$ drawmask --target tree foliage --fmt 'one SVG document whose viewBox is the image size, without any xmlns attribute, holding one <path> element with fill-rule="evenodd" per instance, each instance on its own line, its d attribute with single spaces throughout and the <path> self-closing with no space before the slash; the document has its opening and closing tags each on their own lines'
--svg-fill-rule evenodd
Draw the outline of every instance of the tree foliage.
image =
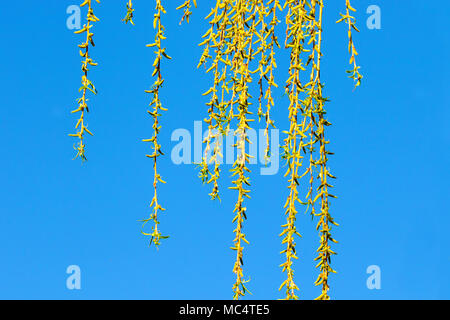
<svg viewBox="0 0 450 320">
<path fill-rule="evenodd" d="M 273 74 L 277 67 L 276 50 L 281 48 L 277 33 L 278 28 L 283 28 L 281 21 L 285 21 L 284 49 L 290 53 L 289 74 L 284 87 L 289 100 L 289 128 L 286 132 L 281 154 L 287 165 L 285 176 L 287 180 L 288 195 L 284 205 L 286 220 L 280 235 L 284 249 L 281 253 L 286 260 L 280 265 L 286 277 L 279 290 L 285 290 L 285 299 L 298 299 L 297 293 L 299 289 L 294 278 L 294 262 L 299 255 L 296 249 L 296 238 L 301 236 L 296 221 L 299 208 L 303 205 L 317 222 L 316 228 L 320 237 L 316 260 L 319 273 L 315 285 L 321 287 L 321 293 L 316 299 L 329 300 L 329 275 L 336 272 L 331 266 L 331 257 L 336 254 L 330 246 L 337 242 L 332 235 L 333 226 L 338 226 L 330 212 L 330 198 L 337 198 L 330 192 L 333 187 L 331 181 L 336 178 L 329 169 L 328 157 L 333 154 L 328 148 L 327 127 L 332 125 L 327 119 L 325 90 L 321 77 L 323 26 L 323 16 L 326 0 L 230 0 L 216 0 L 206 18 L 210 24 L 199 45 L 204 48 L 197 68 L 203 67 L 212 77 L 211 85 L 203 95 L 208 97 L 206 123 L 208 127 L 199 174 L 204 183 L 212 185 L 211 198 L 220 200 L 219 183 L 221 172 L 221 155 L 220 137 L 234 131 L 237 140 L 234 146 L 238 155 L 231 169 L 233 179 L 231 189 L 236 191 L 236 201 L 234 211 L 235 236 L 232 249 L 237 253 L 233 268 L 236 278 L 232 287 L 234 300 L 249 294 L 244 276 L 244 246 L 249 244 L 243 229 L 247 216 L 246 199 L 250 197 L 249 161 L 251 156 L 247 152 L 249 143 L 248 132 L 256 118 L 265 122 L 265 136 L 267 141 L 266 160 L 270 159 L 269 129 L 276 126 L 270 115 L 276 104 L 271 92 L 278 87 Z M 149 114 L 153 122 L 153 135 L 143 141 L 151 144 L 152 153 L 146 156 L 153 161 L 154 178 L 153 182 L 154 194 L 151 204 L 152 212 L 148 219 L 143 220 L 143 224 L 152 223 L 151 232 L 141 232 L 150 237 L 150 243 L 159 246 L 162 240 L 169 237 L 161 234 L 159 215 L 164 209 L 158 199 L 158 184 L 164 182 L 158 170 L 158 158 L 164 155 L 159 140 L 162 113 L 168 110 L 162 106 L 161 97 L 164 81 L 162 69 L 163 61 L 171 59 L 163 44 L 165 40 L 163 18 L 165 13 L 164 0 L 154 0 L 155 8 L 153 23 L 155 34 L 154 41 L 146 46 L 155 51 L 152 76 L 155 80 L 147 92 L 151 97 Z M 86 34 L 86 41 L 80 45 L 80 54 L 83 58 L 81 97 L 74 113 L 81 113 L 76 126 L 77 133 L 70 135 L 79 138 L 76 157 L 86 160 L 84 139 L 85 133 L 92 134 L 85 124 L 85 113 L 89 111 L 87 103 L 87 92 L 98 93 L 94 85 L 88 78 L 89 67 L 97 65 L 89 56 L 89 48 L 94 45 L 92 29 L 94 23 L 100 20 L 93 14 L 93 4 L 91 0 L 85 0 L 81 6 L 88 8 L 86 23 L 76 34 Z M 356 60 L 358 54 L 353 39 L 353 32 L 358 31 L 350 0 L 345 0 L 345 12 L 337 22 L 345 22 L 348 27 L 350 62 L 352 69 L 347 72 L 358 87 L 362 79 Z M 175 9 L 184 11 L 180 23 L 188 22 L 197 4 L 196 0 L 185 0 Z M 134 25 L 134 11 L 132 0 L 126 3 L 126 14 L 122 21 Z M 254 86 L 259 92 L 256 109 L 251 90 Z M 305 185 L 306 194 L 300 194 L 299 189 Z"/>
</svg>

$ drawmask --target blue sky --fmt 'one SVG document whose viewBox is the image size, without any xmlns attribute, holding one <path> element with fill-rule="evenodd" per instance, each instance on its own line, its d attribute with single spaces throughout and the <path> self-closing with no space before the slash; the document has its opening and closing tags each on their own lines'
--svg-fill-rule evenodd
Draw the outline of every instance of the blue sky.
<svg viewBox="0 0 450 320">
<path fill-rule="evenodd" d="M 96 48 L 91 53 L 100 65 L 91 71 L 91 78 L 99 89 L 99 95 L 92 99 L 88 122 L 95 135 L 87 140 L 89 162 L 73 161 L 73 139 L 69 137 L 76 120 L 70 113 L 76 102 L 81 62 L 76 45 L 82 40 L 66 27 L 66 8 L 75 1 L 9 1 L 4 3 L 0 34 L 2 45 L 0 56 L 2 62 L 0 134 L 2 141 L 0 164 L 0 299 L 229 299 L 232 295 L 234 253 L 229 249 L 233 239 L 232 211 L 236 193 L 225 190 L 230 183 L 229 174 L 224 170 L 222 203 L 209 201 L 209 187 L 202 186 L 193 165 L 175 166 L 167 156 L 161 161 L 160 170 L 168 184 L 160 188 L 160 197 L 168 212 L 162 219 L 162 230 L 172 236 L 158 251 L 148 247 L 137 220 L 148 217 L 152 191 L 152 162 L 145 158 L 149 146 L 139 141 L 151 134 L 151 120 L 145 112 L 150 98 L 143 92 L 151 83 L 152 50 L 144 47 L 153 38 L 151 1 L 135 0 L 135 27 L 121 24 L 126 0 L 107 0 L 94 8 L 101 21 L 95 25 Z M 330 98 L 328 117 L 333 124 L 328 133 L 335 156 L 330 161 L 331 168 L 338 177 L 332 211 L 340 225 L 335 231 L 337 257 L 332 261 L 338 272 L 330 281 L 332 299 L 448 299 L 450 257 L 448 253 L 449 193 L 449 129 L 448 60 L 449 40 L 447 15 L 450 5 L 447 1 L 363 0 L 353 1 L 361 33 L 354 36 L 364 77 L 363 85 L 356 91 L 344 72 L 348 67 L 346 28 L 335 23 L 346 2 L 333 0 L 325 9 L 323 78 Z M 180 12 L 174 11 L 179 2 L 169 1 L 165 18 L 168 52 L 174 59 L 162 67 L 167 81 L 162 92 L 164 104 L 170 109 L 163 117 L 162 142 L 167 155 L 175 144 L 169 137 L 176 128 L 193 129 L 194 122 L 206 116 L 205 98 L 200 95 L 208 89 L 211 78 L 196 67 L 202 49 L 197 46 L 207 26 L 204 18 L 212 5 L 200 0 L 189 25 L 179 26 Z M 283 296 L 277 289 L 285 277 L 278 266 L 282 261 L 279 233 L 285 220 L 282 209 L 287 192 L 283 170 L 275 176 L 260 176 L 255 165 L 252 174 L 252 199 L 247 203 L 249 220 L 245 223 L 245 231 L 251 244 L 245 248 L 245 275 L 252 278 L 249 287 L 255 299 L 277 299 Z M 301 298 L 312 299 L 320 290 L 312 285 L 317 275 L 313 260 L 319 238 L 309 217 L 300 213 L 298 227 L 303 236 L 297 246 L 300 258 L 296 265 L 296 276 Z M 274 116 L 280 130 L 287 126 L 287 102 L 280 89 L 275 95 L 277 104 Z M 368 30 L 366 8 L 374 3 L 382 9 L 382 30 Z M 66 287 L 68 265 L 79 265 L 82 273 L 82 289 L 70 291 Z M 382 290 L 368 290 L 366 268 L 376 264 L 381 268 Z M 279 84 L 285 79 L 288 55 L 280 51 L 277 75 Z"/>
</svg>

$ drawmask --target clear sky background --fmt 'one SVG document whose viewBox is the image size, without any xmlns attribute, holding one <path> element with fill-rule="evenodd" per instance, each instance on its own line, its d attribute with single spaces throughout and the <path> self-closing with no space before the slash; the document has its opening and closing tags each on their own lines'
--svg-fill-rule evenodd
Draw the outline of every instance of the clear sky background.
<svg viewBox="0 0 450 320">
<path fill-rule="evenodd" d="M 66 28 L 66 8 L 76 1 L 53 0 L 49 1 L 6 1 L 2 5 L 0 58 L 2 62 L 0 86 L 2 102 L 0 118 L 1 153 L 0 162 L 0 298 L 87 299 L 230 299 L 232 295 L 234 253 L 229 249 L 233 239 L 232 210 L 236 194 L 226 189 L 230 181 L 228 171 L 223 170 L 222 203 L 209 201 L 210 188 L 202 185 L 193 165 L 174 166 L 168 155 L 160 163 L 160 171 L 168 184 L 160 188 L 161 201 L 167 209 L 160 227 L 171 236 L 157 252 L 140 233 L 139 219 L 148 217 L 152 190 L 152 162 L 144 157 L 150 147 L 139 140 L 150 136 L 152 121 L 145 111 L 150 97 L 143 92 L 151 83 L 152 50 L 144 47 L 153 39 L 152 21 L 153 1 L 135 0 L 135 27 L 121 23 L 125 10 L 125 0 L 105 0 L 94 9 L 101 22 L 95 24 L 96 47 L 91 54 L 99 64 L 89 75 L 99 89 L 99 95 L 92 99 L 88 123 L 95 136 L 87 140 L 89 162 L 72 161 L 74 139 L 69 137 L 77 118 L 69 113 L 75 106 L 81 74 L 77 45 L 83 39 Z M 337 256 L 332 262 L 339 273 L 331 278 L 331 297 L 337 299 L 448 299 L 450 256 L 448 252 L 449 198 L 449 67 L 448 1 L 365 0 L 353 1 L 361 33 L 354 36 L 364 77 L 363 85 L 353 93 L 353 83 L 345 74 L 348 64 L 346 27 L 334 24 L 345 7 L 345 0 L 326 1 L 323 76 L 330 99 L 328 118 L 333 124 L 328 133 L 335 156 L 330 161 L 331 168 L 338 177 L 335 192 L 340 198 L 332 203 L 332 212 L 341 226 L 335 230 Z M 163 117 L 162 142 L 167 155 L 176 143 L 170 141 L 170 134 L 177 128 L 193 129 L 194 122 L 206 116 L 205 98 L 200 95 L 209 88 L 211 77 L 196 67 L 202 49 L 197 46 L 207 28 L 205 19 L 212 1 L 200 1 L 189 25 L 179 26 L 180 13 L 174 10 L 181 1 L 170 0 L 166 6 L 167 50 L 174 59 L 162 66 L 167 83 L 162 91 L 163 103 L 170 109 Z M 275 176 L 259 176 L 259 166 L 252 166 L 252 191 L 245 231 L 251 244 L 245 248 L 245 277 L 252 277 L 249 286 L 253 299 L 276 299 L 284 296 L 277 289 L 285 277 L 278 266 L 283 260 L 279 235 L 284 219 L 282 207 L 287 193 L 284 168 Z M 299 214 L 298 227 L 303 236 L 297 247 L 300 259 L 295 266 L 301 299 L 315 298 L 321 290 L 312 284 L 317 276 L 313 260 L 319 241 L 311 217 Z M 287 100 L 280 88 L 275 94 L 277 105 L 273 115 L 280 129 L 287 126 Z M 82 274 L 82 290 L 69 291 L 66 287 L 66 267 L 79 264 Z M 368 30 L 366 9 L 373 3 L 382 9 L 382 30 Z M 381 268 L 382 290 L 368 290 L 366 268 L 376 264 Z M 279 68 L 276 74 L 280 87 L 286 77 L 288 57 L 285 52 L 278 55 Z"/>
</svg>

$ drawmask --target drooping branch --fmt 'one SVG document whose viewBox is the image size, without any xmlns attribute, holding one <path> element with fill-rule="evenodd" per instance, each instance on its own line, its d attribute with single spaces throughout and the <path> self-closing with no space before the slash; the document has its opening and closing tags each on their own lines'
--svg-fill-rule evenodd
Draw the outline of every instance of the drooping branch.
<svg viewBox="0 0 450 320">
<path fill-rule="evenodd" d="M 270 157 L 270 137 L 269 133 L 270 127 L 275 128 L 274 122 L 271 117 L 271 109 L 276 105 L 272 95 L 272 89 L 278 87 L 274 78 L 274 72 L 277 67 L 275 56 L 275 47 L 280 48 L 276 34 L 276 28 L 279 22 L 277 14 L 277 11 L 283 11 L 279 0 L 270 0 L 265 6 L 264 1 L 260 1 L 258 5 L 260 27 L 259 40 L 260 45 L 255 54 L 261 53 L 258 69 L 260 73 L 260 78 L 258 82 L 260 91 L 258 115 L 260 119 L 260 121 L 263 116 L 266 124 L 264 134 L 266 138 L 266 148 L 264 154 L 265 161 L 267 162 Z M 264 99 L 266 102 L 266 107 L 264 112 L 262 105 Z M 267 25 L 266 20 L 271 17 L 271 21 Z M 264 91 L 264 83 L 266 83 L 266 88 Z"/>
<path fill-rule="evenodd" d="M 193 4 L 196 8 L 197 7 L 197 3 L 196 0 L 185 0 L 183 4 L 176 8 L 176 10 L 178 10 L 183 9 L 183 13 L 184 11 L 182 18 L 180 22 L 180 24 L 184 21 L 186 21 L 188 24 L 192 13 L 191 9 Z"/>
<path fill-rule="evenodd" d="M 285 176 L 289 176 L 289 194 L 284 207 L 287 218 L 287 222 L 283 227 L 283 232 L 279 235 L 283 237 L 282 243 L 286 245 L 286 249 L 280 252 L 286 256 L 286 260 L 281 266 L 287 277 L 280 287 L 280 291 L 284 286 L 286 290 L 286 299 L 298 299 L 295 291 L 299 289 L 294 280 L 293 260 L 298 259 L 296 249 L 295 236 L 301 236 L 296 227 L 297 209 L 296 202 L 302 203 L 299 197 L 298 187 L 300 183 L 299 169 L 302 165 L 302 151 L 305 146 L 304 141 L 306 137 L 306 117 L 302 117 L 304 112 L 303 107 L 302 95 L 304 91 L 301 78 L 301 71 L 305 71 L 305 64 L 303 56 L 306 51 L 305 44 L 307 35 L 306 30 L 307 23 L 310 19 L 307 7 L 308 4 L 306 0 L 287 0 L 284 6 L 288 8 L 286 19 L 287 28 L 286 35 L 286 47 L 290 49 L 290 58 L 289 77 L 286 83 L 286 93 L 288 94 L 290 103 L 289 108 L 289 115 L 290 127 L 283 145 L 284 152 L 283 157 L 287 162 L 288 169 Z"/>
<path fill-rule="evenodd" d="M 85 149 L 86 147 L 84 143 L 85 135 L 87 133 L 92 136 L 93 134 L 88 130 L 85 117 L 87 112 L 89 112 L 87 93 L 89 91 L 95 95 L 98 93 L 93 83 L 88 78 L 89 66 L 97 66 L 97 63 L 94 63 L 89 53 L 90 46 L 94 47 L 95 45 L 93 38 L 94 35 L 91 30 L 94 22 L 98 22 L 100 20 L 94 15 L 92 4 L 92 0 L 86 0 L 79 6 L 83 7 L 87 6 L 88 10 L 86 24 L 84 24 L 82 29 L 75 32 L 75 34 L 86 34 L 86 38 L 85 42 L 79 45 L 80 50 L 80 54 L 84 59 L 82 66 L 83 75 L 81 80 L 82 86 L 78 89 L 83 95 L 77 100 L 78 104 L 78 108 L 72 111 L 72 113 L 80 113 L 80 117 L 76 125 L 77 134 L 70 134 L 70 136 L 80 139 L 78 145 L 74 147 L 77 152 L 75 158 L 80 157 L 83 161 L 87 160 L 85 153 Z M 95 0 L 99 3 L 99 0 Z"/>
<path fill-rule="evenodd" d="M 330 247 L 331 242 L 338 243 L 331 235 L 332 225 L 338 225 L 331 216 L 329 210 L 329 198 L 337 198 L 329 192 L 329 188 L 333 187 L 328 180 L 335 178 L 328 169 L 328 156 L 334 154 L 326 150 L 329 143 L 326 139 L 326 128 L 332 124 L 325 119 L 326 111 L 323 105 L 328 101 L 323 95 L 323 85 L 320 78 L 320 70 L 322 54 L 321 50 L 322 38 L 323 0 L 317 0 L 320 8 L 319 15 L 317 53 L 317 63 L 316 72 L 317 82 L 316 91 L 314 97 L 316 101 L 316 112 L 318 120 L 318 127 L 315 134 L 318 138 L 320 146 L 319 155 L 319 160 L 314 163 L 320 168 L 318 177 L 320 184 L 317 190 L 317 194 L 314 201 L 321 200 L 320 208 L 320 212 L 315 215 L 319 217 L 317 228 L 320 232 L 320 245 L 317 251 L 319 254 L 315 260 L 319 261 L 316 267 L 320 269 L 320 273 L 315 283 L 322 286 L 322 292 L 316 300 L 329 300 L 330 298 L 328 294 L 329 288 L 328 280 L 330 273 L 336 273 L 331 266 L 331 256 L 336 254 Z"/>
<path fill-rule="evenodd" d="M 361 82 L 363 78 L 359 71 L 360 67 L 357 65 L 356 58 L 359 55 L 354 44 L 353 37 L 353 31 L 360 32 L 356 26 L 356 19 L 350 14 L 357 11 L 351 5 L 350 0 L 346 0 L 346 14 L 341 14 L 341 19 L 336 22 L 339 23 L 345 21 L 348 26 L 348 40 L 349 38 L 348 46 L 348 50 L 350 54 L 350 59 L 349 63 L 353 66 L 353 70 L 348 70 L 349 77 L 355 81 L 355 88 L 360 86 Z"/>
<path fill-rule="evenodd" d="M 220 199 L 218 181 L 220 174 L 221 152 L 220 137 L 224 132 L 223 124 L 226 120 L 225 112 L 229 103 L 226 99 L 226 95 L 229 90 L 227 82 L 227 68 L 231 66 L 230 57 L 230 37 L 228 30 L 231 24 L 229 17 L 229 13 L 232 9 L 232 0 L 216 1 L 216 5 L 206 19 L 213 17 L 210 22 L 210 28 L 203 37 L 204 39 L 200 45 L 205 47 L 199 63 L 198 67 L 205 66 L 210 59 L 211 63 L 205 73 L 213 72 L 214 76 L 214 80 L 212 85 L 206 93 L 202 94 L 205 96 L 210 95 L 210 99 L 207 104 L 209 117 L 204 120 L 208 125 L 208 132 L 203 141 L 205 148 L 202 159 L 200 175 L 202 181 L 209 184 L 213 182 L 213 189 L 210 195 L 212 199 Z M 214 162 L 214 171 L 210 172 L 209 165 Z M 218 93 L 222 93 L 220 99 Z M 216 140 L 214 145 L 211 144 Z"/>
<path fill-rule="evenodd" d="M 165 29 L 162 23 L 162 15 L 166 13 L 161 0 L 155 0 L 156 4 L 153 26 L 156 31 L 155 42 L 146 46 L 155 49 L 155 59 L 153 63 L 153 71 L 152 76 L 156 78 L 151 89 L 145 91 L 153 96 L 150 105 L 153 109 L 147 113 L 153 118 L 153 134 L 152 138 L 143 140 L 145 142 L 151 143 L 153 153 L 146 156 L 153 160 L 154 179 L 153 183 L 154 191 L 154 195 L 150 205 L 152 212 L 151 217 L 143 221 L 144 225 L 153 220 L 152 234 L 142 231 L 143 234 L 151 237 L 150 244 L 160 245 L 160 240 L 168 238 L 168 236 L 163 236 L 158 227 L 160 223 L 159 218 L 159 213 L 166 210 L 160 204 L 158 196 L 158 183 L 166 183 L 162 179 L 157 167 L 157 159 L 164 154 L 158 140 L 161 127 L 160 123 L 161 111 L 168 111 L 162 105 L 160 97 L 160 91 L 164 83 L 161 70 L 161 63 L 164 58 L 171 59 L 171 57 L 167 55 L 166 50 L 161 43 L 166 38 L 164 34 Z"/>
</svg>

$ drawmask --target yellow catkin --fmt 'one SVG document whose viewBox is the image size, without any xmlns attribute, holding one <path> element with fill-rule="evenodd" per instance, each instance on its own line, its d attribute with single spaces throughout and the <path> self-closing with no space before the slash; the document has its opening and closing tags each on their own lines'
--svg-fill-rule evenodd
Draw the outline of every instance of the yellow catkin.
<svg viewBox="0 0 450 320">
<path fill-rule="evenodd" d="M 100 20 L 94 15 L 92 4 L 92 0 L 86 0 L 79 6 L 83 7 L 87 6 L 88 10 L 87 17 L 87 22 L 83 26 L 83 28 L 75 32 L 75 34 L 86 34 L 86 41 L 78 46 L 80 49 L 80 54 L 84 59 L 82 66 L 83 75 L 81 80 L 82 85 L 79 90 L 83 95 L 77 100 L 78 104 L 78 108 L 72 111 L 72 113 L 80 113 L 80 117 L 76 125 L 77 134 L 70 134 L 70 136 L 75 137 L 79 139 L 78 145 L 74 147 L 77 153 L 75 158 L 80 157 L 83 161 L 87 160 L 85 153 L 85 149 L 86 147 L 84 143 L 85 133 L 92 135 L 91 131 L 89 131 L 86 124 L 85 116 L 89 109 L 87 103 L 88 100 L 87 95 L 88 90 L 95 95 L 97 91 L 93 83 L 88 78 L 89 66 L 98 66 L 93 61 L 89 54 L 90 46 L 94 47 L 95 45 L 93 38 L 94 35 L 91 30 L 94 22 L 98 22 Z M 101 1 L 96 0 L 98 4 Z"/>
<path fill-rule="evenodd" d="M 152 76 L 156 78 L 151 89 L 145 91 L 153 96 L 150 105 L 153 108 L 147 112 L 153 119 L 153 137 L 142 141 L 151 143 L 153 153 L 146 156 L 153 160 L 154 178 L 153 184 L 154 190 L 154 195 L 150 205 L 153 211 L 149 219 L 143 220 L 145 226 L 148 222 L 153 221 L 152 233 L 141 232 L 144 234 L 151 237 L 150 244 L 157 246 L 161 245 L 159 240 L 169 238 L 162 235 L 159 229 L 159 212 L 166 210 L 160 205 L 158 197 L 157 189 L 158 183 L 165 183 L 158 172 L 157 167 L 157 160 L 163 153 L 160 145 L 158 141 L 158 137 L 161 129 L 159 122 L 161 115 L 161 111 L 168 111 L 162 105 L 160 98 L 160 91 L 164 82 L 161 71 L 161 63 L 164 58 L 171 59 L 171 57 L 167 55 L 166 50 L 162 45 L 162 41 L 166 39 L 164 35 L 164 27 L 162 23 L 162 15 L 166 13 L 161 0 L 155 0 L 156 6 L 154 17 L 153 26 L 156 31 L 155 42 L 147 45 L 147 47 L 155 49 L 155 59 L 153 63 L 153 71 Z"/>
<path fill-rule="evenodd" d="M 196 0 L 185 0 L 183 4 L 176 8 L 178 10 L 183 9 L 183 13 L 184 11 L 182 18 L 180 22 L 180 25 L 183 21 L 187 21 L 185 22 L 189 23 L 190 17 L 192 15 L 192 11 L 191 10 L 193 4 L 196 8 L 197 7 L 197 3 Z"/>
<path fill-rule="evenodd" d="M 361 82 L 363 78 L 359 71 L 360 67 L 357 65 L 356 58 L 359 55 L 354 44 L 353 37 L 353 31 L 360 32 L 356 26 L 356 19 L 350 14 L 357 11 L 351 5 L 350 0 L 346 0 L 346 14 L 341 14 L 341 19 L 336 22 L 339 23 L 345 21 L 348 26 L 348 36 L 349 40 L 348 45 L 348 50 L 350 54 L 350 59 L 349 63 L 352 65 L 353 69 L 347 71 L 349 77 L 355 81 L 355 88 L 360 86 Z"/>
<path fill-rule="evenodd" d="M 127 12 L 125 18 L 121 20 L 126 23 L 130 22 L 133 25 L 135 25 L 133 20 L 134 14 L 134 12 L 132 0 L 129 0 L 127 4 Z"/>
</svg>

